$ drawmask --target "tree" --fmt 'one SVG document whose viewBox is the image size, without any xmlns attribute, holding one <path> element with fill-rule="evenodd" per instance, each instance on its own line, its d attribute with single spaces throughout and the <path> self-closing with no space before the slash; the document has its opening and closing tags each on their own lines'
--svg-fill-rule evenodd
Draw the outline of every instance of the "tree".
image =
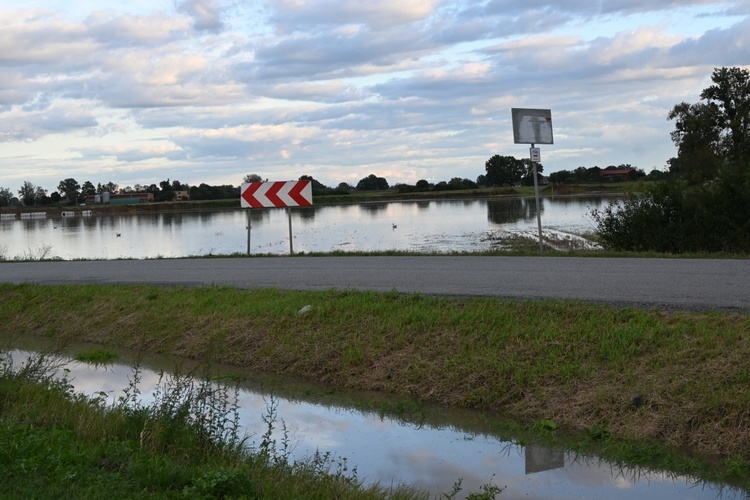
<svg viewBox="0 0 750 500">
<path fill-rule="evenodd" d="M 10 189 L 6 188 L 0 187 L 0 207 L 6 206 L 9 205 L 13 197 L 13 195 Z"/>
<path fill-rule="evenodd" d="M 67 198 L 69 204 L 73 204 L 77 203 L 78 198 L 81 187 L 79 183 L 73 178 L 68 178 L 61 181 L 60 182 L 57 189 L 65 198 Z"/>
<path fill-rule="evenodd" d="M 112 194 L 117 193 L 119 188 L 118 184 L 115 183 L 111 181 L 107 183 L 102 185 L 98 185 L 97 192 L 99 193 L 108 192 Z"/>
<path fill-rule="evenodd" d="M 93 184 L 91 181 L 85 181 L 81 187 L 81 194 L 85 196 L 93 196 L 97 193 L 97 189 Z"/>
<path fill-rule="evenodd" d="M 421 179 L 416 182 L 415 186 L 418 190 L 423 191 L 429 190 L 430 186 L 430 184 L 427 180 L 423 179 Z"/>
<path fill-rule="evenodd" d="M 675 120 L 675 130 L 670 134 L 678 152 L 677 158 L 670 162 L 670 172 L 680 174 L 689 184 L 698 184 L 715 179 L 722 174 L 722 168 L 734 165 L 746 169 L 750 162 L 750 74 L 748 70 L 736 68 L 715 68 L 711 77 L 713 84 L 701 92 L 700 97 L 703 102 L 692 104 L 683 102 L 675 106 L 668 115 L 668 120 Z"/>
<path fill-rule="evenodd" d="M 44 205 L 50 203 L 50 199 L 47 195 L 47 191 L 40 186 L 36 186 L 34 193 L 34 205 Z"/>
<path fill-rule="evenodd" d="M 22 202 L 24 206 L 32 206 L 34 203 L 36 195 L 36 186 L 29 181 L 24 181 L 21 187 L 18 191 L 19 197 Z"/>
<path fill-rule="evenodd" d="M 261 176 L 257 174 L 246 174 L 243 180 L 244 183 L 263 182 L 263 180 Z"/>
<path fill-rule="evenodd" d="M 475 182 L 469 179 L 465 178 L 453 177 L 448 183 L 448 190 L 458 190 L 475 189 L 477 186 Z"/>
<path fill-rule="evenodd" d="M 677 105 L 670 111 L 668 118 L 675 121 L 675 130 L 671 133 L 671 137 L 678 150 L 678 157 L 670 161 L 670 172 L 680 175 L 688 182 L 692 184 L 698 184 L 716 177 L 722 164 L 721 145 L 721 127 L 718 107 L 711 103 L 688 104 L 683 102 Z"/>
<path fill-rule="evenodd" d="M 378 177 L 374 174 L 370 174 L 369 176 L 364 178 L 359 181 L 356 187 L 357 190 L 385 190 L 389 188 L 389 185 L 386 179 L 382 177 Z"/>
<path fill-rule="evenodd" d="M 731 68 L 716 68 L 712 75 L 713 85 L 703 90 L 700 97 L 718 107 L 719 111 L 720 125 L 722 129 L 722 151 L 724 155 L 742 162 L 750 161 L 750 138 L 748 134 L 750 130 L 750 71 L 736 67 Z"/>
<path fill-rule="evenodd" d="M 341 182 L 334 190 L 333 194 L 341 195 L 344 194 L 348 195 L 353 190 L 352 186 L 345 182 Z"/>
<path fill-rule="evenodd" d="M 561 171 L 550 173 L 549 178 L 550 182 L 554 184 L 568 183 L 572 182 L 573 175 L 570 171 L 566 170 L 559 170 Z"/>
<path fill-rule="evenodd" d="M 534 179 L 533 172 L 534 168 L 533 163 L 530 159 L 523 159 L 522 161 L 524 165 L 525 171 L 522 179 L 521 180 L 521 184 L 527 186 L 534 186 Z M 536 164 L 537 172 L 537 182 L 541 183 L 542 174 L 543 170 L 543 166 L 540 162 Z"/>
<path fill-rule="evenodd" d="M 519 160 L 512 156 L 506 156 L 494 155 L 485 162 L 486 178 L 487 185 L 494 186 L 512 185 L 519 182 L 525 173 L 525 165 L 523 161 Z"/>
</svg>

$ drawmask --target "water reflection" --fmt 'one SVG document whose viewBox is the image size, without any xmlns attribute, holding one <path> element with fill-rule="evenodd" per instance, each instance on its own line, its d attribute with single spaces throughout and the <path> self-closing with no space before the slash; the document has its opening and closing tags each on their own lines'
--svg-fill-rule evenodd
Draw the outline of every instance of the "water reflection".
<svg viewBox="0 0 750 500">
<path fill-rule="evenodd" d="M 558 450 L 543 446 L 534 444 L 530 444 L 525 447 L 525 474 L 531 474 L 565 467 L 565 454 L 562 450 Z"/>
<path fill-rule="evenodd" d="M 289 219 L 285 209 L 255 209 L 174 213 L 97 214 L 93 206 L 94 215 L 90 217 L 51 217 L 46 219 L 0 220 L 0 249 L 7 259 L 30 253 L 40 247 L 49 247 L 52 255 L 65 259 L 96 259 L 179 257 L 219 254 L 246 253 L 248 222 L 251 228 L 251 253 L 286 254 L 289 249 Z M 297 252 L 366 251 L 465 252 L 490 250 L 494 241 L 510 235 L 526 235 L 536 239 L 536 204 L 534 198 L 495 198 L 460 200 L 428 200 L 295 208 L 291 212 L 294 247 Z M 545 198 L 541 203 L 543 231 L 555 233 L 555 239 L 568 239 L 593 230 L 593 223 L 589 215 L 592 208 L 599 208 L 609 203 L 609 198 Z"/>
<path fill-rule="evenodd" d="M 389 203 L 372 202 L 374 203 L 364 203 L 360 205 L 362 212 L 370 215 L 375 216 L 380 212 L 385 211 L 388 207 Z"/>
<path fill-rule="evenodd" d="M 357 467 L 358 475 L 366 484 L 377 483 L 384 485 L 407 483 L 429 490 L 433 496 L 450 491 L 457 480 L 462 479 L 463 492 L 479 491 L 482 485 L 490 483 L 505 488 L 501 497 L 551 499 L 574 498 L 693 498 L 697 499 L 742 498 L 743 492 L 713 484 L 698 484 L 689 477 L 674 477 L 669 473 L 617 466 L 595 458 L 588 458 L 538 445 L 521 446 L 491 432 L 495 420 L 491 415 L 443 408 L 427 408 L 418 423 L 388 417 L 378 413 L 357 411 L 343 403 L 357 397 L 351 393 L 334 393 L 309 383 L 302 384 L 309 396 L 303 396 L 298 382 L 287 379 L 274 379 L 251 376 L 243 384 L 239 399 L 243 429 L 251 436 L 250 443 L 257 446 L 267 427 L 260 417 L 267 413 L 269 398 L 276 397 L 278 402 L 277 418 L 282 420 L 288 433 L 292 460 L 308 458 L 316 452 L 331 453 L 335 460 L 345 458 L 349 468 Z M 92 395 L 104 390 L 114 402 L 128 384 L 132 369 L 126 364 L 98 368 L 72 361 L 68 366 L 75 390 Z M 167 358 L 156 358 L 147 364 L 151 369 L 142 372 L 140 389 L 144 404 L 150 404 L 159 377 L 158 366 L 175 362 Z M 277 433 L 271 437 L 281 444 L 285 438 L 280 424 Z M 12 351 L 17 362 L 26 354 L 21 351 Z M 232 368 L 230 374 L 238 375 L 237 369 Z"/>
<path fill-rule="evenodd" d="M 519 221 L 530 222 L 536 220 L 537 209 L 536 206 L 536 200 L 532 198 L 510 198 L 506 199 L 491 200 L 487 202 L 487 214 L 488 220 L 494 224 L 502 225 L 503 224 L 514 224 Z M 540 205 L 542 208 L 542 216 L 544 213 L 544 201 L 540 199 Z"/>
</svg>

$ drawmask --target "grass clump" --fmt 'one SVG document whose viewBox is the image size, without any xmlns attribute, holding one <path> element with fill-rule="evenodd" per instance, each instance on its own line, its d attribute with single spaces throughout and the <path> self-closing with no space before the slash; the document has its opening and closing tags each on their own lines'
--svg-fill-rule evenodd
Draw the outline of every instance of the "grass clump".
<svg viewBox="0 0 750 500">
<path fill-rule="evenodd" d="M 74 359 L 81 362 L 97 365 L 105 365 L 114 363 L 119 357 L 117 353 L 109 349 L 95 348 L 91 348 L 79 352 L 75 354 Z"/>
</svg>

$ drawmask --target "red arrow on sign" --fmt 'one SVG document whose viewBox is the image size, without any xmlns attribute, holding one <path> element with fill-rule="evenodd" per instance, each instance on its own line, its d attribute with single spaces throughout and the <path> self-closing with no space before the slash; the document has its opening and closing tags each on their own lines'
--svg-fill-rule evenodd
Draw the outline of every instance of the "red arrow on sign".
<svg viewBox="0 0 750 500">
<path fill-rule="evenodd" d="M 307 180 L 301 180 L 303 181 L 257 182 L 241 184 L 241 207 L 248 208 L 281 207 L 308 206 L 312 206 L 312 192 L 311 181 Z"/>
</svg>

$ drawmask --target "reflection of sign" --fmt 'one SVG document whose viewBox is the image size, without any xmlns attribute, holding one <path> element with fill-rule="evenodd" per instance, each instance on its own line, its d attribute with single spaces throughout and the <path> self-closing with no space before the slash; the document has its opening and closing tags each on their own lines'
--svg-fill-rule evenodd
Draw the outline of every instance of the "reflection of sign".
<svg viewBox="0 0 750 500">
<path fill-rule="evenodd" d="M 532 162 L 541 162 L 541 155 L 540 148 L 530 148 L 530 158 Z"/>
<path fill-rule="evenodd" d="M 525 449 L 525 473 L 530 474 L 564 467 L 564 452 L 538 445 L 527 445 Z"/>
<path fill-rule="evenodd" d="M 514 143 L 519 144 L 554 144 L 553 140 L 551 111 L 548 109 L 532 109 L 512 108 L 512 117 L 513 125 Z"/>
<path fill-rule="evenodd" d="M 242 184 L 241 189 L 241 207 L 246 208 L 312 206 L 312 190 L 311 181 L 307 180 L 302 181 L 276 182 L 255 182 Z"/>
</svg>

